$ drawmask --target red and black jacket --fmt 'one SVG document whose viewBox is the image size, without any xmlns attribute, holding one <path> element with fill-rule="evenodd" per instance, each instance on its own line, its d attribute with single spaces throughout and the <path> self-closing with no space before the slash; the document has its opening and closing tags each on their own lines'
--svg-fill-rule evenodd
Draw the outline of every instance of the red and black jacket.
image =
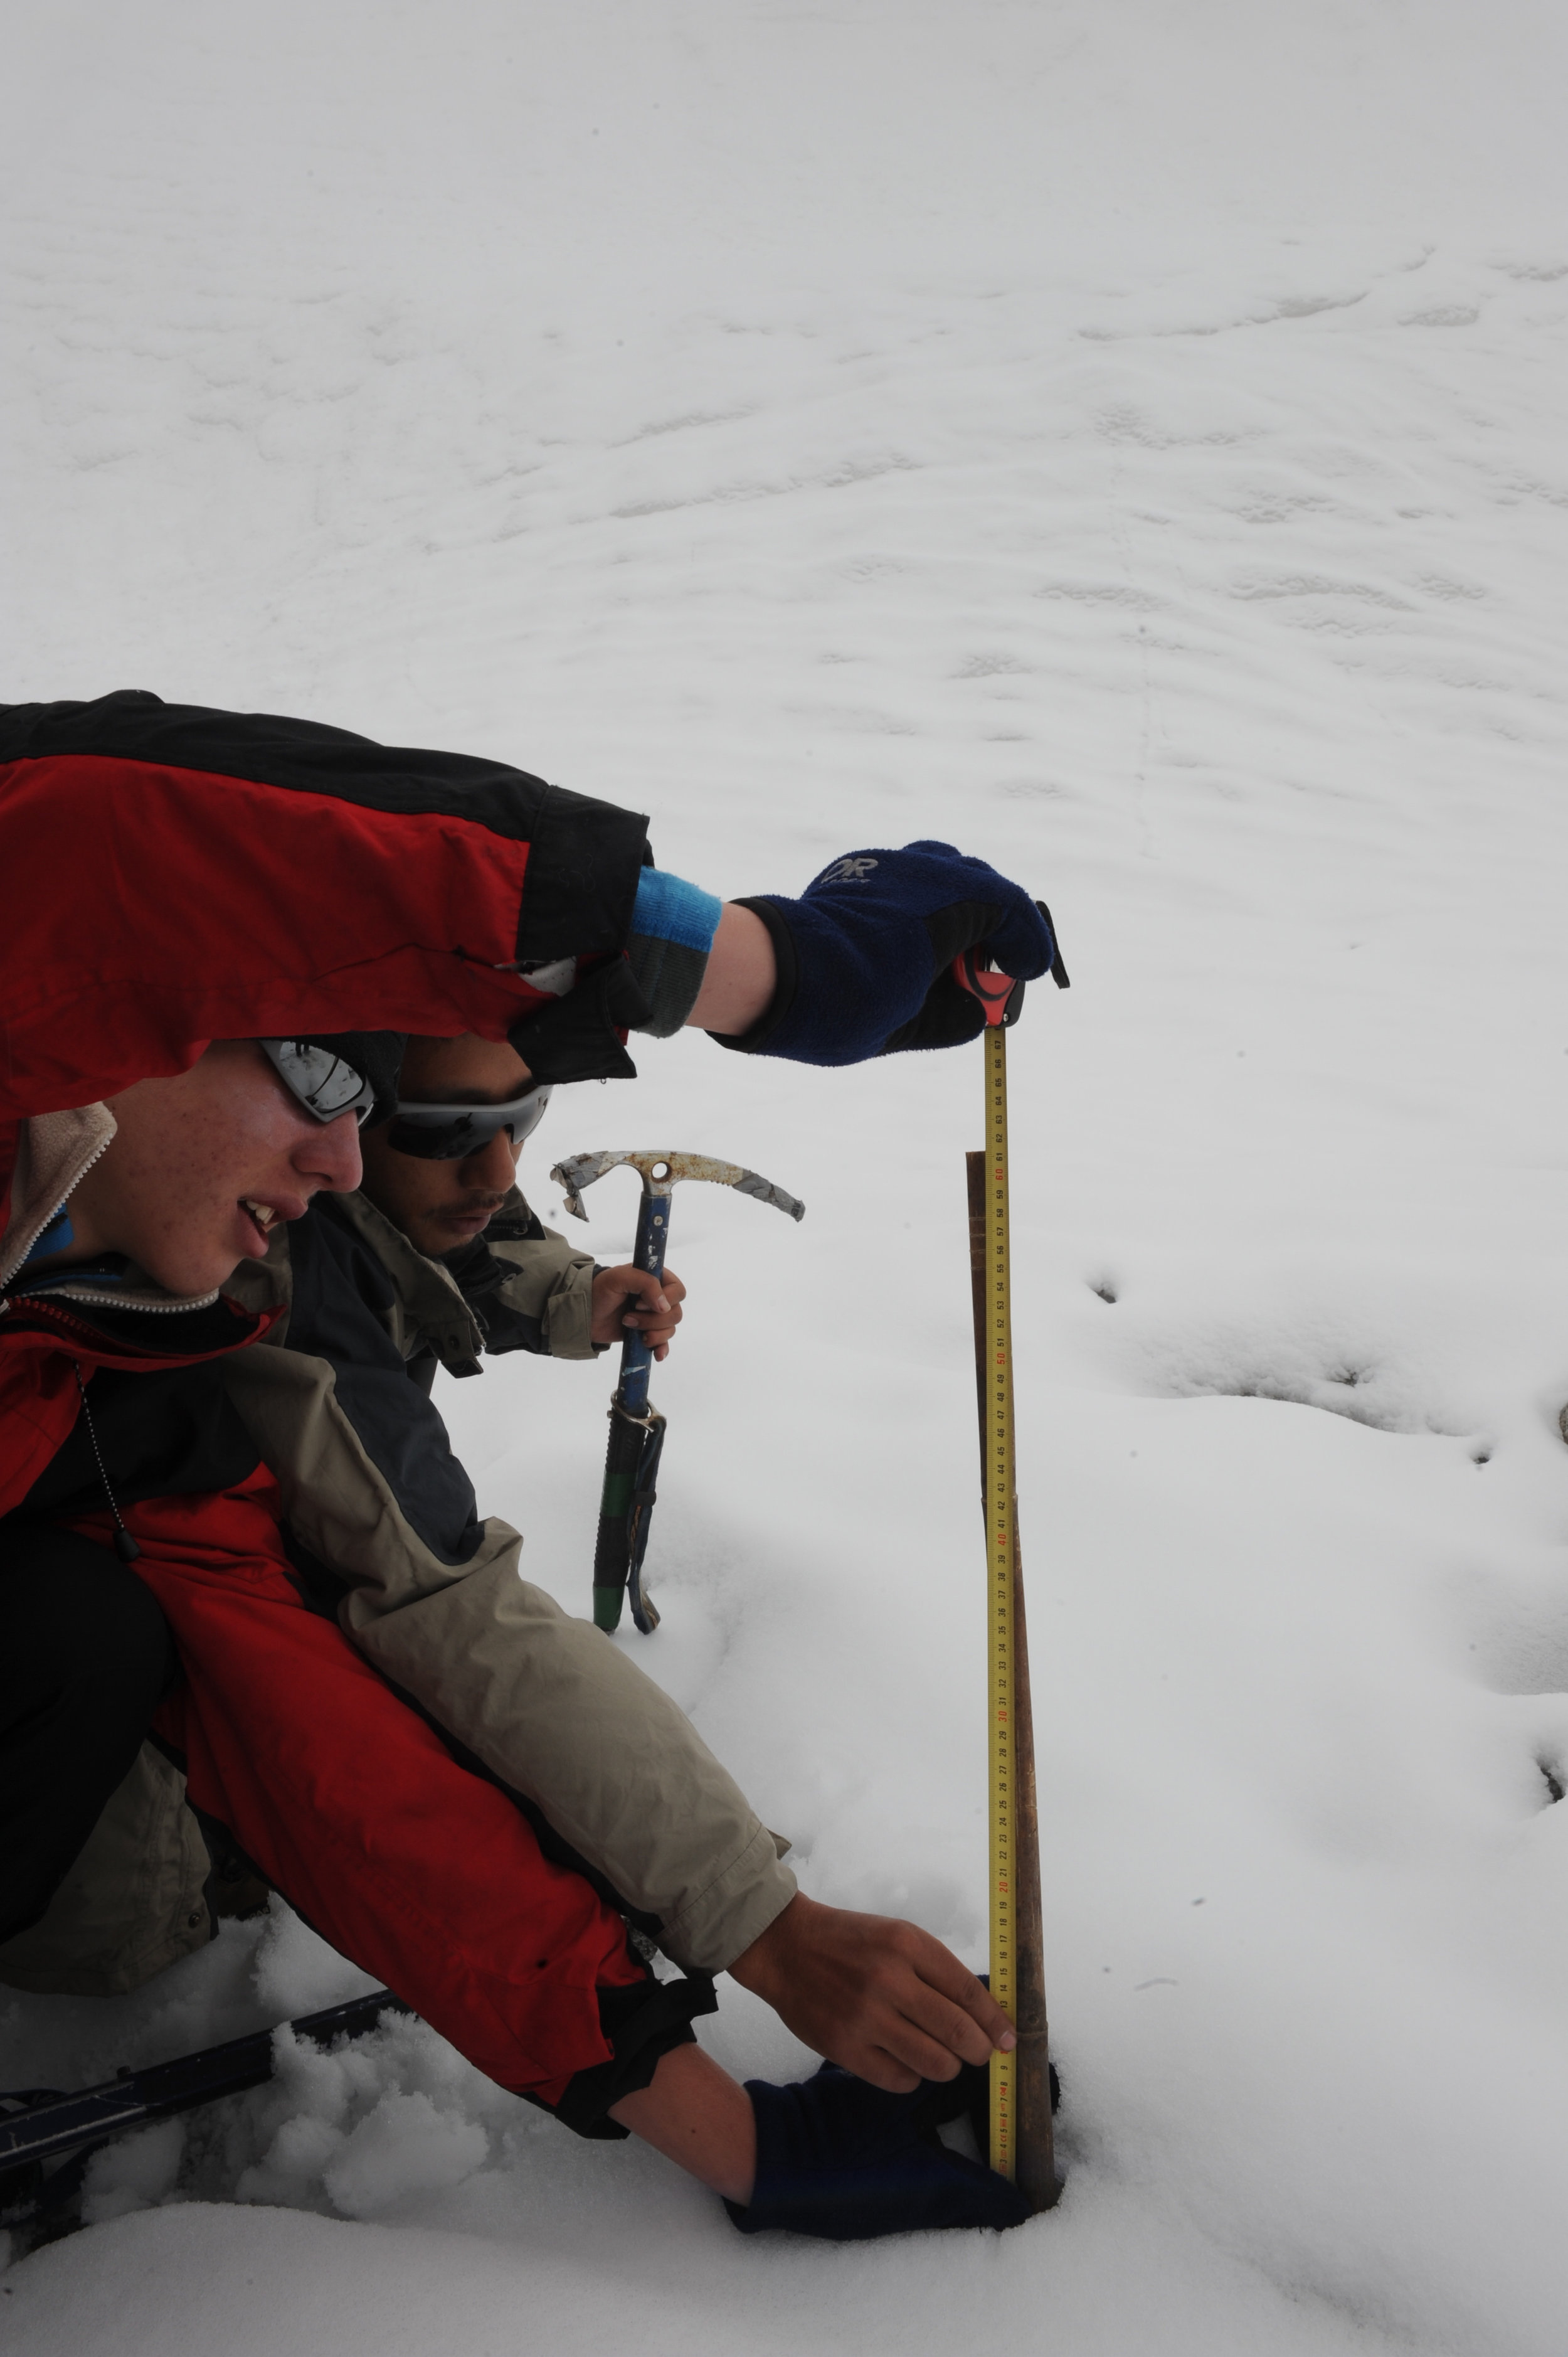
<svg viewBox="0 0 1568 2357">
<path fill-rule="evenodd" d="M 165 704 L 148 692 L 125 691 L 89 702 L 0 706 L 0 868 L 6 885 L 4 1000 L 0 1009 L 0 1122 L 93 1103 L 139 1080 L 186 1070 L 210 1039 L 378 1030 L 509 1038 L 541 1080 L 629 1075 L 623 1035 L 648 1013 L 625 957 L 639 868 L 648 862 L 645 819 L 478 757 L 383 746 L 319 723 Z M 567 958 L 578 961 L 577 985 L 561 996 L 528 976 Z"/>
</svg>

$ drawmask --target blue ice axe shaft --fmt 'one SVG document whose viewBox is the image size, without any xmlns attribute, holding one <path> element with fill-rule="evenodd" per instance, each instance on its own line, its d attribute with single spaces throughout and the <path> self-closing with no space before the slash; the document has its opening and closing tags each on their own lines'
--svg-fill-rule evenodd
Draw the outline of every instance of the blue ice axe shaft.
<svg viewBox="0 0 1568 2357">
<path fill-rule="evenodd" d="M 629 1601 L 635 1627 L 643 1634 L 652 1633 L 660 1618 L 641 1580 L 666 1421 L 648 1399 L 652 1352 L 640 1329 L 628 1328 L 623 1340 L 618 1383 L 609 1410 L 610 1426 L 594 1564 L 594 1620 L 607 1632 L 618 1628 L 624 1601 Z M 581 1190 L 609 1169 L 624 1163 L 639 1170 L 643 1187 L 633 1265 L 662 1280 L 668 1242 L 673 1185 L 685 1178 L 723 1183 L 783 1211 L 799 1222 L 805 1206 L 754 1172 L 703 1156 L 607 1151 L 566 1158 L 553 1168 L 551 1176 L 567 1190 L 567 1210 L 585 1220 Z"/>
<path fill-rule="evenodd" d="M 612 1631 L 619 1623 L 624 1592 L 639 1633 L 652 1633 L 660 1615 L 642 1588 L 641 1568 L 646 1551 L 666 1420 L 648 1401 L 653 1353 L 642 1330 L 628 1327 L 622 1341 L 618 1383 L 613 1396 L 594 1566 L 594 1615 L 596 1627 Z M 672 1193 L 655 1187 L 642 1196 L 633 1254 L 634 1266 L 662 1280 Z"/>
</svg>

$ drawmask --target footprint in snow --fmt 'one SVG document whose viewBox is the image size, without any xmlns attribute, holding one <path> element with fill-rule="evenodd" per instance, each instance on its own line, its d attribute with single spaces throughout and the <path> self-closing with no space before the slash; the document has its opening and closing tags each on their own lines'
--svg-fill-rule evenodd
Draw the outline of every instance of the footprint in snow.
<svg viewBox="0 0 1568 2357">
<path fill-rule="evenodd" d="M 1391 1434 L 1469 1437 L 1475 1463 L 1487 1462 L 1492 1446 L 1470 1422 L 1434 1404 L 1418 1374 L 1393 1351 L 1381 1351 L 1366 1340 L 1348 1342 L 1323 1320 L 1304 1318 L 1268 1334 L 1217 1325 L 1165 1335 L 1124 1336 L 1136 1356 L 1127 1370 L 1157 1393 L 1176 1397 L 1213 1396 L 1262 1399 L 1311 1407 Z M 1104 1300 L 1114 1300 L 1122 1288 L 1108 1278 L 1090 1278 L 1091 1288 Z"/>
</svg>

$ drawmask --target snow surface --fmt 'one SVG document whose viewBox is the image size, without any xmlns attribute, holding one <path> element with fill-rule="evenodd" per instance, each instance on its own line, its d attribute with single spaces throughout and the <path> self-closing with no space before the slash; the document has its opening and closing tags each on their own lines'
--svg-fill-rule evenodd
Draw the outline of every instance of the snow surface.
<svg viewBox="0 0 1568 2357">
<path fill-rule="evenodd" d="M 8 696 L 89 695 L 128 683 L 499 755 L 653 813 L 661 863 L 722 891 L 797 888 L 834 852 L 937 833 L 1031 880 L 1058 912 L 1074 991 L 1037 995 L 1012 1051 L 1026 1546 L 1065 2201 L 1023 2232 L 848 2249 L 739 2242 L 712 2199 L 641 2147 L 580 2145 L 406 2024 L 338 2058 L 285 2049 L 274 2084 L 98 2161 L 86 2233 L 9 2269 L 0 2330 L 16 2357 L 879 2350 L 1176 2357 L 1562 2356 L 1567 2311 L 1568 1996 L 1568 1497 L 1563 903 L 1568 263 L 1562 10 L 1492 2 L 1090 0 L 611 1 L 60 5 L 10 24 L 3 431 Z M 744 1160 L 806 1198 L 804 1226 L 696 1188 L 679 1199 L 671 1257 L 694 1289 L 691 1323 L 655 1389 L 672 1423 L 650 1571 L 666 1625 L 628 1649 L 690 1709 L 826 1899 L 905 1910 L 983 1960 L 982 1602 L 961 1152 L 979 1137 L 979 1071 L 965 1054 L 831 1074 L 746 1063 L 692 1038 L 645 1048 L 639 1087 L 564 1093 L 524 1172 L 585 1146 L 674 1145 Z M 363 1980 L 284 1915 L 240 1928 L 131 1999 L 0 2001 L 0 2082 L 79 2083 L 351 1994 Z M 440 1394 L 486 1504 L 526 1528 L 531 1575 L 585 1609 L 606 1372 L 524 1364 Z M 732 1990 L 705 2037 L 736 2069 L 784 2076 L 809 2060 L 758 2005 Z M 601 1255 L 629 1243 L 633 1186 L 611 1178 L 590 1198 Z"/>
</svg>

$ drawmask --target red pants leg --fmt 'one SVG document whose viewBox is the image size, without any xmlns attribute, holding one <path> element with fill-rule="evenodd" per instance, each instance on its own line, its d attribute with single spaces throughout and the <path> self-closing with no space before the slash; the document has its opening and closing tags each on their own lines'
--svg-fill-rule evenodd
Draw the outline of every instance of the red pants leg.
<svg viewBox="0 0 1568 2357">
<path fill-rule="evenodd" d="M 595 1992 L 640 1979 L 620 1919 L 580 1877 L 544 1859 L 528 1822 L 501 1792 L 456 1764 L 435 1734 L 384 1684 L 338 1629 L 303 1605 L 287 1575 L 264 1472 L 223 1497 L 167 1498 L 125 1509 L 143 1552 L 135 1566 L 169 1620 L 186 1672 L 186 1684 L 159 1712 L 158 1730 L 185 1754 L 191 1799 L 226 1824 L 260 1868 L 336 1948 L 383 1981 L 498 2083 L 556 2099 L 573 2072 L 608 2059 Z"/>
</svg>

